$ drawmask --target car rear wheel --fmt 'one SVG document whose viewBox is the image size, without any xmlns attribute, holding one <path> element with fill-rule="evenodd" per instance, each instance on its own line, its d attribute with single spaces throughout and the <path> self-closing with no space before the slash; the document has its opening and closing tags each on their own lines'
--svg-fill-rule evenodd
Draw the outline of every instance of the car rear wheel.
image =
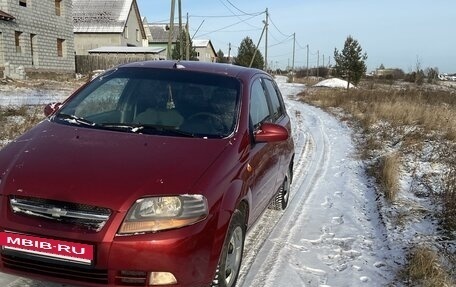
<svg viewBox="0 0 456 287">
<path fill-rule="evenodd" d="M 236 210 L 233 215 L 223 247 L 222 252 L 215 277 L 212 286 L 223 287 L 231 287 L 235 286 L 238 277 L 242 259 L 245 236 L 245 228 L 244 219 L 240 211 Z"/>
<path fill-rule="evenodd" d="M 291 168 L 290 168 L 287 173 L 282 183 L 273 200 L 270 205 L 270 208 L 276 210 L 282 210 L 286 209 L 287 205 L 288 205 L 290 192 L 291 182 Z"/>
</svg>

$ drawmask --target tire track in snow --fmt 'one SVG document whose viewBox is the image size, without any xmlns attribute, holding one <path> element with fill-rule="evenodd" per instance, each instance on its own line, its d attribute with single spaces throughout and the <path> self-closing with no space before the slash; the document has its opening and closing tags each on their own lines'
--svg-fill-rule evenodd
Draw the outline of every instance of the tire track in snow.
<svg viewBox="0 0 456 287">
<path fill-rule="evenodd" d="M 243 259 L 237 285 L 241 286 L 245 279 L 254 261 L 255 261 L 259 251 L 263 246 L 266 241 L 265 240 L 275 227 L 279 219 L 283 214 L 274 210 L 266 210 L 259 220 L 247 235 L 245 245 Z M 311 137 L 306 133 L 299 133 L 294 135 L 296 143 L 295 150 L 295 155 L 294 174 L 307 174 L 309 167 L 307 163 L 312 161 L 311 157 L 312 155 L 313 145 Z M 293 122 L 294 127 L 293 130 L 303 131 L 303 123 L 302 119 L 295 119 L 300 117 L 299 113 L 294 113 L 295 118 Z M 290 202 L 292 202 L 296 194 L 292 188 L 290 195 Z M 296 177 L 292 180 L 302 182 L 303 177 Z"/>
<path fill-rule="evenodd" d="M 294 170 L 295 177 L 291 192 L 289 207 L 286 210 L 273 225 L 267 233 L 269 235 L 265 238 L 259 237 L 249 238 L 249 240 L 262 241 L 255 246 L 246 246 L 246 251 L 250 247 L 254 248 L 260 246 L 261 250 L 255 251 L 248 251 L 249 253 L 256 254 L 256 258 L 248 258 L 244 264 L 260 272 L 254 274 L 248 274 L 239 281 L 238 286 L 275 286 L 272 280 L 277 272 L 282 269 L 283 261 L 277 261 L 277 258 L 284 258 L 281 253 L 285 250 L 290 238 L 294 235 L 293 223 L 303 221 L 306 213 L 301 211 L 315 187 L 326 172 L 328 168 L 330 149 L 329 141 L 326 133 L 324 125 L 319 117 L 313 113 L 311 119 L 315 121 L 311 126 L 318 127 L 318 132 L 311 132 L 306 128 L 302 117 L 297 117 L 293 120 L 298 122 L 298 132 L 304 132 L 307 136 L 305 147 L 302 154 L 297 154 L 295 158 L 299 161 Z M 326 275 L 324 271 L 307 268 L 313 276 L 317 276 L 319 281 L 323 284 L 326 280 Z M 289 102 L 290 106 L 289 109 L 297 114 L 297 110 L 302 113 L 300 107 L 304 107 L 299 103 Z M 271 225 L 271 220 L 267 217 L 262 217 L 260 225 Z M 316 142 L 322 142 L 323 146 L 316 146 Z M 295 137 L 299 146 L 300 140 Z M 315 139 L 318 135 L 319 139 Z M 251 266 L 252 259 L 254 261 Z"/>
<path fill-rule="evenodd" d="M 354 147 L 349 129 L 334 118 L 316 108 L 291 100 L 285 100 L 291 115 L 297 115 L 300 111 L 301 117 L 295 117 L 296 127 L 294 136 L 299 150 L 301 146 L 306 146 L 306 151 L 300 153 L 306 155 L 298 160 L 298 150 L 296 155 L 295 178 L 292 186 L 289 206 L 282 215 L 279 211 L 275 218 L 260 219 L 261 223 L 268 230 L 261 233 L 267 237 L 251 237 L 249 241 L 261 241 L 250 247 L 261 249 L 248 250 L 249 257 L 246 263 L 248 273 L 243 275 L 237 286 L 247 287 L 298 286 L 384 286 L 392 276 L 389 249 L 382 233 L 382 225 L 378 219 L 378 211 L 373 197 L 374 191 L 366 185 L 367 179 L 364 174 L 364 167 L 357 159 L 353 158 Z M 306 144 L 302 144 L 302 135 L 306 135 Z"/>
</svg>

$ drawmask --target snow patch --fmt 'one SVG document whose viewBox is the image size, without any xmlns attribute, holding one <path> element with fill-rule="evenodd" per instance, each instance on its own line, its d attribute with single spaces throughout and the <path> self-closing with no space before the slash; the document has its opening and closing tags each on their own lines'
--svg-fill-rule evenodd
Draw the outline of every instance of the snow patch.
<svg viewBox="0 0 456 287">
<path fill-rule="evenodd" d="M 318 87 L 337 88 L 347 88 L 347 81 L 337 78 L 331 78 L 318 82 L 320 83 L 315 84 L 314 87 Z M 356 88 L 355 86 L 350 83 L 350 88 Z"/>
</svg>

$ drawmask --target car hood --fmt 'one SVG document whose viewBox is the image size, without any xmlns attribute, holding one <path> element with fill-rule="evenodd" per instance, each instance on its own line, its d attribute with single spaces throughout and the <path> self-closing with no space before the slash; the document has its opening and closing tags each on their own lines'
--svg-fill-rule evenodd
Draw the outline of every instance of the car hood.
<svg viewBox="0 0 456 287">
<path fill-rule="evenodd" d="M 150 195 L 167 195 L 193 193 L 192 187 L 228 145 L 229 140 L 225 139 L 214 140 L 145 135 L 78 127 L 54 123 L 46 120 L 0 151 L 0 174 L 1 178 L 0 189 L 4 195 L 28 196 L 93 205 L 120 211 L 126 211 L 136 199 Z"/>
</svg>

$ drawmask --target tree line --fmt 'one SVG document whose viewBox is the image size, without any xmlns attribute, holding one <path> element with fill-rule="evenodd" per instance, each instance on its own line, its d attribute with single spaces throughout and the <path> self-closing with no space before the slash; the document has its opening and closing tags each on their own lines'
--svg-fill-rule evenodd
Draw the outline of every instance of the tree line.
<svg viewBox="0 0 456 287">
<path fill-rule="evenodd" d="M 320 67 L 312 68 L 308 70 L 302 69 L 298 71 L 294 71 L 297 76 L 311 76 L 328 77 L 329 75 L 341 78 L 347 81 L 347 90 L 349 86 L 349 83 L 357 85 L 366 74 L 366 61 L 368 57 L 357 40 L 350 35 L 346 38 L 342 50 L 334 49 L 334 56 L 335 64 L 331 67 Z M 236 57 L 228 58 L 224 54 L 220 48 L 217 53 L 217 62 L 222 63 L 228 63 L 236 65 L 260 69 L 264 69 L 265 65 L 264 58 L 260 50 L 259 51 L 251 38 L 247 36 L 240 43 Z M 417 70 L 406 74 L 400 69 L 386 69 L 382 64 L 378 69 L 388 71 L 383 75 L 376 75 L 377 78 L 388 80 L 404 79 L 405 81 L 423 84 L 426 78 L 429 83 L 435 82 L 438 78 L 438 68 L 428 68 L 424 70 L 420 68 L 420 64 L 417 60 Z M 187 34 L 182 39 L 187 40 L 182 44 L 186 46 L 188 40 L 190 47 L 190 60 L 197 60 L 196 53 Z M 178 42 L 173 52 L 173 59 L 179 59 L 179 48 L 180 43 Z"/>
</svg>

